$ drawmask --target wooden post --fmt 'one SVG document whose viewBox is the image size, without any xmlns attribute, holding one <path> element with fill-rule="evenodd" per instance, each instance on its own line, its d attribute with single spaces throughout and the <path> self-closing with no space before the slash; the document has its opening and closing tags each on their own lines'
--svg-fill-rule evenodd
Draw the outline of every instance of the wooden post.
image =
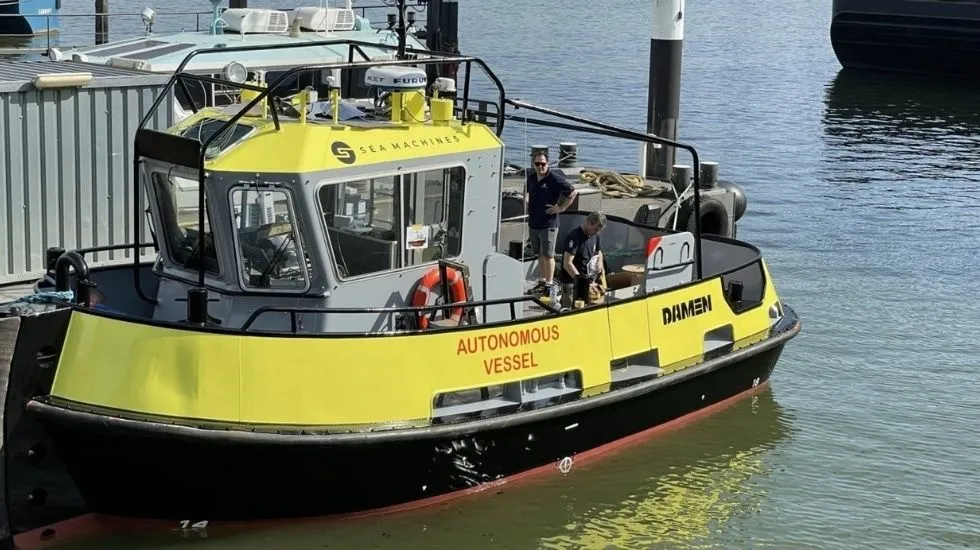
<svg viewBox="0 0 980 550">
<path fill-rule="evenodd" d="M 95 44 L 102 44 L 108 42 L 109 37 L 108 0 L 95 0 Z"/>
<path fill-rule="evenodd" d="M 234 9 L 237 8 L 247 8 L 247 0 L 229 0 L 230 6 L 230 8 Z"/>
</svg>

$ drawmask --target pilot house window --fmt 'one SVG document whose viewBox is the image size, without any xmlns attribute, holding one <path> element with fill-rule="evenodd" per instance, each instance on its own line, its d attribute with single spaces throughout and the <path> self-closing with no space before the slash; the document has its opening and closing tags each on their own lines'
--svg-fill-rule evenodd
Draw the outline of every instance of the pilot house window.
<svg viewBox="0 0 980 550">
<path fill-rule="evenodd" d="M 172 261 L 181 267 L 197 270 L 202 263 L 208 273 L 219 274 L 219 268 L 216 250 L 210 224 L 210 205 L 206 200 L 203 247 L 199 238 L 199 186 L 197 180 L 164 173 L 157 172 L 152 174 L 153 193 L 158 204 L 163 236 Z"/>
<path fill-rule="evenodd" d="M 304 290 L 307 284 L 307 264 L 298 241 L 298 228 L 294 222 L 293 208 L 288 194 L 283 190 L 253 189 L 236 189 L 232 191 L 232 200 L 242 282 L 247 288 L 274 290 Z"/>
<path fill-rule="evenodd" d="M 319 200 L 327 228 L 330 243 L 340 276 L 351 277 L 417 265 L 457 256 L 460 252 L 463 214 L 463 191 L 465 172 L 462 166 L 391 176 L 324 185 L 319 189 Z"/>
</svg>

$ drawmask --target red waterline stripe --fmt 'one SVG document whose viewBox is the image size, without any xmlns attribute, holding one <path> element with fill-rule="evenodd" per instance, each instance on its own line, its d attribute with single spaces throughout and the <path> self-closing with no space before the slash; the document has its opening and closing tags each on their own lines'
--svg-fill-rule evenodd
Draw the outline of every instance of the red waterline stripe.
<svg viewBox="0 0 980 550">
<path fill-rule="evenodd" d="M 176 521 L 145 520 L 95 514 L 84 514 L 77 517 L 25 532 L 15 537 L 15 549 L 20 550 L 42 550 L 95 535 L 128 532 L 144 532 L 148 530 L 177 531 Z M 502 486 L 525 482 L 549 472 L 559 472 L 557 464 L 551 463 L 473 487 L 409 502 L 370 510 L 316 517 L 223 523 L 219 522 L 209 523 L 208 528 L 225 528 L 239 533 L 269 527 L 300 523 L 336 521 L 379 516 L 411 511 L 446 503 Z M 642 443 L 663 432 L 677 429 L 704 417 L 718 412 L 749 396 L 756 394 L 768 386 L 768 380 L 757 386 L 711 405 L 664 423 L 611 442 L 576 454 L 573 458 L 573 469 Z"/>
</svg>

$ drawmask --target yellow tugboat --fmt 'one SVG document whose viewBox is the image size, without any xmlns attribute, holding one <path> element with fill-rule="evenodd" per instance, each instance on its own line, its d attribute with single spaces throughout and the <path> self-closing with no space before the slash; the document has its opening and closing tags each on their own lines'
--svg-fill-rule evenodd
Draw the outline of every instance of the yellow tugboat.
<svg viewBox="0 0 980 550">
<path fill-rule="evenodd" d="M 580 456 L 722 403 L 766 383 L 785 345 L 801 328 L 793 311 L 781 303 L 759 249 L 745 242 L 699 233 L 697 171 L 693 178 L 695 231 L 672 231 L 608 215 L 601 234 L 610 282 L 593 297 L 578 285 L 568 307 L 527 293 L 537 262 L 500 251 L 504 106 L 538 110 L 635 141 L 671 145 L 697 156 L 693 147 L 507 99 L 497 76 L 478 58 L 428 53 L 428 58 L 297 66 L 275 82 L 219 82 L 242 90 L 240 103 L 201 110 L 164 132 L 140 128 L 134 143 L 135 203 L 133 264 L 89 269 L 82 250 L 53 253 L 51 273 L 36 288 L 66 296 L 52 312 L 23 317 L 11 367 L 15 398 L 7 401 L 7 453 L 27 449 L 41 470 L 60 460 L 87 511 L 109 515 L 194 521 L 311 516 L 368 510 L 447 495 L 539 468 L 567 468 Z M 372 105 L 346 103 L 335 85 L 324 102 L 307 90 L 283 97 L 280 82 L 327 71 L 359 75 L 379 93 Z M 500 94 L 495 124 L 473 120 L 468 109 L 472 69 L 482 68 Z M 36 528 L 41 521 L 43 495 L 11 498 L 34 474 L 23 474 L 5 496 L 11 515 Z M 452 79 L 427 80 L 425 65 L 451 63 L 467 70 L 460 91 Z M 175 87 L 213 80 L 178 71 L 144 122 Z M 589 212 L 562 213 L 560 236 L 582 225 Z M 149 245 L 158 250 L 155 262 L 141 263 L 137 251 Z M 150 218 L 152 244 L 141 243 L 144 212 Z"/>
</svg>

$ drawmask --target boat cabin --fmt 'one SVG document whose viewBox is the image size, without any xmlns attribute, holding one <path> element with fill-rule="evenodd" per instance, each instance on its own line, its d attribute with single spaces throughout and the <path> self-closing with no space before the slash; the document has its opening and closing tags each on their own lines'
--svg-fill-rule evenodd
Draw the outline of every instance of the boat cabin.
<svg viewBox="0 0 980 550">
<path fill-rule="evenodd" d="M 347 63 L 343 68 L 364 70 L 364 84 L 374 96 L 368 104 L 346 101 L 332 79 L 325 98 L 308 86 L 289 95 L 272 94 L 297 72 L 332 70 L 341 64 L 296 67 L 274 82 L 244 82 L 236 103 L 202 108 L 164 132 L 140 128 L 135 139 L 136 195 L 148 201 L 134 210 L 146 213 L 145 225 L 158 256 L 153 265 L 102 270 L 79 289 L 100 308 L 163 322 L 207 324 L 229 330 L 313 333 L 374 333 L 513 321 L 523 317 L 558 314 L 559 306 L 526 292 L 537 278 L 537 261 L 502 240 L 501 205 L 504 157 L 502 110 L 493 126 L 469 119 L 469 78 L 459 92 L 453 78 L 428 79 L 421 59 Z M 757 249 L 734 241 L 695 239 L 691 232 L 670 231 L 610 216 L 601 236 L 607 273 L 614 274 L 598 304 L 639 297 L 721 274 L 726 290 L 734 280 L 733 301 L 756 305 L 762 297 L 766 280 Z M 559 238 L 582 223 L 588 211 L 563 213 Z M 479 59 L 446 57 L 438 61 L 482 67 L 498 86 L 502 106 L 504 89 Z M 214 80 L 209 76 L 178 73 L 174 82 Z M 76 273 L 88 273 L 84 266 L 74 265 Z"/>
<path fill-rule="evenodd" d="M 51 48 L 47 57 L 56 61 L 65 60 L 127 68 L 153 73 L 171 74 L 178 71 L 213 77 L 211 82 L 196 81 L 174 91 L 175 119 L 180 120 L 193 112 L 192 103 L 198 106 L 218 106 L 236 103 L 239 91 L 233 84 L 259 80 L 274 81 L 295 66 L 359 60 L 389 60 L 396 56 L 389 46 L 399 43 L 397 33 L 389 18 L 388 28 L 375 28 L 371 20 L 356 11 L 351 0 L 345 0 L 335 7 L 324 1 L 318 6 L 301 6 L 290 11 L 259 8 L 216 9 L 206 30 L 154 33 L 152 29 L 156 16 L 152 9 L 144 8 L 142 17 L 147 29 L 145 35 L 116 40 L 106 43 L 68 49 Z M 364 84 L 364 68 L 348 70 L 338 68 L 332 71 L 307 71 L 292 74 L 292 79 L 277 90 L 276 95 L 308 86 L 322 92 L 326 89 L 328 77 L 333 77 L 348 99 L 365 96 L 369 88 Z M 424 52 L 427 47 L 409 30 L 405 37 L 405 46 L 409 51 Z M 199 49 L 218 50 L 211 54 L 183 63 L 188 54 Z M 342 41 L 355 41 L 360 45 L 353 53 Z"/>
</svg>

